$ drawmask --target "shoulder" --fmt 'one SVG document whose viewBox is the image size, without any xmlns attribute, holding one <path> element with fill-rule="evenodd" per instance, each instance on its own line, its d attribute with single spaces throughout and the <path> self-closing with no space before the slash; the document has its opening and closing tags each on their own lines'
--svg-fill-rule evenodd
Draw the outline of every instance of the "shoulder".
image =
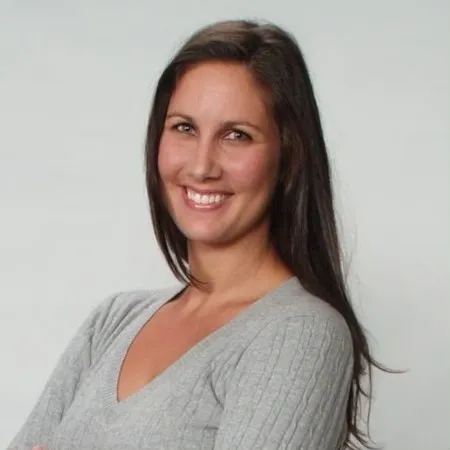
<svg viewBox="0 0 450 450">
<path fill-rule="evenodd" d="M 273 346 L 280 347 L 286 355 L 290 351 L 298 356 L 299 353 L 319 351 L 324 354 L 329 352 L 352 359 L 353 351 L 353 340 L 348 324 L 342 315 L 328 303 L 306 291 L 296 279 L 292 278 L 275 290 L 267 302 L 263 303 L 258 322 L 252 324 L 253 330 L 256 330 L 246 349 L 255 351 Z"/>
<path fill-rule="evenodd" d="M 160 289 L 158 290 L 136 290 L 122 291 L 113 293 L 101 301 L 96 307 L 94 311 L 97 317 L 96 322 L 96 326 L 103 327 L 108 324 L 123 320 L 126 317 L 137 314 L 142 310 L 163 299 L 170 293 L 170 289 Z"/>
<path fill-rule="evenodd" d="M 304 325 L 313 326 L 318 329 L 326 326 L 340 330 L 341 333 L 350 335 L 350 331 L 346 321 L 342 315 L 332 306 L 322 299 L 312 294 L 304 288 L 297 278 L 292 277 L 280 285 L 265 297 L 261 299 L 259 314 L 257 318 L 262 319 L 261 323 L 269 328 L 275 328 L 279 325 L 282 326 L 287 323 L 298 322 Z"/>
<path fill-rule="evenodd" d="M 245 320 L 240 321 L 233 333 L 228 336 L 225 350 L 217 356 L 217 367 L 224 379 L 234 379 L 242 374 L 269 373 L 285 370 L 294 371 L 303 370 L 315 376 L 321 371 L 328 376 L 345 373 L 347 378 L 351 372 L 354 360 L 352 335 L 344 317 L 329 304 L 306 291 L 296 279 L 292 278 L 255 304 L 250 314 L 244 314 Z"/>
<path fill-rule="evenodd" d="M 182 288 L 179 286 L 153 290 L 133 290 L 117 292 L 111 294 L 98 303 L 91 313 L 88 319 L 89 325 L 91 329 L 92 343 L 95 346 L 107 341 L 121 333 L 129 324 L 138 319 L 149 310 L 152 306 L 170 299 L 173 296 Z"/>
</svg>

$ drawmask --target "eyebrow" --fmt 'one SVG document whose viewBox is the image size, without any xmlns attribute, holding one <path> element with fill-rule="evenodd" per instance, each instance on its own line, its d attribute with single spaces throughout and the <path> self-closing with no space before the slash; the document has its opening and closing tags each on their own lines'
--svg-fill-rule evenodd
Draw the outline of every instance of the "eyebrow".
<svg viewBox="0 0 450 450">
<path fill-rule="evenodd" d="M 251 122 L 244 120 L 234 120 L 222 122 L 222 126 L 226 128 L 232 128 L 240 125 L 243 126 L 247 126 L 255 129 L 261 133 L 264 131 L 258 126 Z M 195 119 L 191 116 L 186 114 L 176 112 L 172 112 L 166 116 L 166 120 L 174 117 L 178 117 L 190 122 L 195 125 L 196 123 Z"/>
</svg>

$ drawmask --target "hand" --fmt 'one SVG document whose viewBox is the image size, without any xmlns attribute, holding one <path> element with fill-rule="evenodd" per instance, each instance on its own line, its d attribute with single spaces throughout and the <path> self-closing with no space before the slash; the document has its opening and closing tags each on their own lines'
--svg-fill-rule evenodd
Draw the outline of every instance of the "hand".
<svg viewBox="0 0 450 450">
<path fill-rule="evenodd" d="M 45 450 L 43 446 L 37 445 L 38 446 L 34 446 L 33 445 L 32 450 Z"/>
</svg>

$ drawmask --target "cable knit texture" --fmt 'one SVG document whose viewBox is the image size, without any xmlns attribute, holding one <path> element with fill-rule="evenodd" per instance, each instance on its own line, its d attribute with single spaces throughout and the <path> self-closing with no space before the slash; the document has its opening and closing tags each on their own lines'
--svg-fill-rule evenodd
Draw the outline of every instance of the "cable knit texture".
<svg viewBox="0 0 450 450">
<path fill-rule="evenodd" d="M 291 278 L 245 309 L 229 322 L 199 342 L 143 388 L 121 401 L 117 402 L 117 379 L 126 352 L 137 333 L 158 309 L 180 291 L 180 287 L 156 291 L 134 291 L 117 294 L 106 299 L 91 313 L 62 354 L 40 397 L 23 426 L 9 446 L 8 450 L 29 450 L 35 445 L 42 445 L 48 450 L 134 450 L 139 449 L 178 450 L 279 450 L 335 450 L 341 447 L 346 430 L 345 414 L 352 374 L 353 358 L 351 337 L 344 319 L 328 304 L 306 292 L 295 278 Z"/>
</svg>

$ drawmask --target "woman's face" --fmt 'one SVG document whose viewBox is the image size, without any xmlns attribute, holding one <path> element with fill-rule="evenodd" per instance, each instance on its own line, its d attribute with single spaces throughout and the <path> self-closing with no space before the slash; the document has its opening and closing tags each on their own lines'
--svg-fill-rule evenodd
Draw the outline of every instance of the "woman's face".
<svg viewBox="0 0 450 450">
<path fill-rule="evenodd" d="M 179 80 L 170 102 L 159 147 L 158 164 L 164 194 L 169 212 L 182 233 L 192 242 L 200 242 L 210 245 L 221 245 L 230 243 L 250 233 L 262 233 L 267 239 L 268 227 L 267 209 L 276 183 L 280 148 L 277 126 L 264 100 L 262 88 L 255 82 L 250 73 L 243 65 L 223 62 L 205 62 L 190 68 Z"/>
</svg>

